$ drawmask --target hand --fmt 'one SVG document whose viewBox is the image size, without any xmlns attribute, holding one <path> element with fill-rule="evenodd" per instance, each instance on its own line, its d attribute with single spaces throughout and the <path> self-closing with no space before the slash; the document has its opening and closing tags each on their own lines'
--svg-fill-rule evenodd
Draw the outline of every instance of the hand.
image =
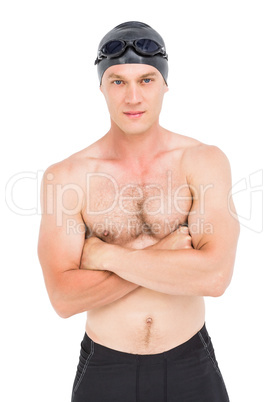
<svg viewBox="0 0 268 402">
<path fill-rule="evenodd" d="M 189 230 L 187 226 L 180 226 L 180 227 L 153 245 L 145 248 L 150 249 L 163 249 L 168 250 L 166 249 L 173 250 L 186 249 L 190 249 L 192 248 L 191 237 L 189 233 Z"/>
<path fill-rule="evenodd" d="M 102 266 L 102 260 L 103 250 L 106 245 L 107 247 L 107 244 L 98 238 L 93 236 L 94 237 L 87 238 L 85 241 L 81 259 L 80 268 L 81 269 L 96 270 L 100 270 Z"/>
</svg>

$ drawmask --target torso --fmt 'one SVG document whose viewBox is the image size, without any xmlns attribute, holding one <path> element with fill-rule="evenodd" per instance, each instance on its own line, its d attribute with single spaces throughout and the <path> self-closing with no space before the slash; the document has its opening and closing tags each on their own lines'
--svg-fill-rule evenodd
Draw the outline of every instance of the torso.
<svg viewBox="0 0 268 402">
<path fill-rule="evenodd" d="M 133 171 L 119 161 L 96 158 L 87 163 L 86 171 L 91 173 L 86 174 L 86 200 L 83 210 L 83 218 L 88 230 L 88 235 L 92 234 L 109 243 L 135 248 L 143 248 L 155 243 L 176 229 L 179 224 L 186 223 L 192 203 L 191 193 L 187 181 L 187 168 L 183 162 L 183 156 L 184 148 L 176 148 L 159 155 L 147 169 L 141 172 Z M 186 341 L 197 332 L 204 325 L 205 311 L 203 298 L 197 297 L 174 296 L 140 287 L 112 303 L 87 312 L 86 332 L 94 341 L 110 348 L 130 353 L 145 354 L 159 353 L 172 348 Z"/>
</svg>

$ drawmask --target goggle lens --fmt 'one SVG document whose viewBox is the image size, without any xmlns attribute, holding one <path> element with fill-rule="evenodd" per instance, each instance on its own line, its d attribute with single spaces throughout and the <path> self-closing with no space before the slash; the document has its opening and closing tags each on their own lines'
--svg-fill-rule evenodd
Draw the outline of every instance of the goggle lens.
<svg viewBox="0 0 268 402">
<path fill-rule="evenodd" d="M 138 48 L 145 53 L 153 53 L 159 50 L 160 48 L 160 47 L 155 41 L 148 39 L 140 39 L 142 40 L 137 40 L 135 43 Z"/>
<path fill-rule="evenodd" d="M 108 55 L 113 55 L 121 52 L 125 46 L 124 42 L 118 41 L 111 41 L 107 43 L 106 43 L 102 49 L 103 54 Z"/>
</svg>

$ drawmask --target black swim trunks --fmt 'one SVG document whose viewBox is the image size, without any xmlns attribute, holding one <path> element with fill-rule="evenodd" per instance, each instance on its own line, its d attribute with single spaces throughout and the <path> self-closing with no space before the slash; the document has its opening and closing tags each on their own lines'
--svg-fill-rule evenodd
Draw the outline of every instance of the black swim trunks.
<svg viewBox="0 0 268 402">
<path fill-rule="evenodd" d="M 219 369 L 211 340 L 204 324 L 202 329 L 188 341 L 172 349 L 162 353 L 147 355 L 132 354 L 114 350 L 96 343 L 85 334 L 82 342 L 79 362 L 73 387 L 72 402 L 228 402 L 229 400 L 222 375 Z"/>
</svg>

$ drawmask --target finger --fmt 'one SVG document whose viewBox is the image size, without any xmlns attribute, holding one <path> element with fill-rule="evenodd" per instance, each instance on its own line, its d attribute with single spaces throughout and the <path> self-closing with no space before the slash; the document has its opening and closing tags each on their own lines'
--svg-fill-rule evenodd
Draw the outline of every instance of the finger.
<svg viewBox="0 0 268 402">
<path fill-rule="evenodd" d="M 180 232 L 185 234 L 189 234 L 189 230 L 188 226 L 182 225 L 179 227 Z"/>
<path fill-rule="evenodd" d="M 192 246 L 192 239 L 190 235 L 186 235 L 188 236 L 185 236 L 184 242 L 185 240 L 185 245 L 187 245 L 188 247 L 188 245 Z"/>
</svg>

